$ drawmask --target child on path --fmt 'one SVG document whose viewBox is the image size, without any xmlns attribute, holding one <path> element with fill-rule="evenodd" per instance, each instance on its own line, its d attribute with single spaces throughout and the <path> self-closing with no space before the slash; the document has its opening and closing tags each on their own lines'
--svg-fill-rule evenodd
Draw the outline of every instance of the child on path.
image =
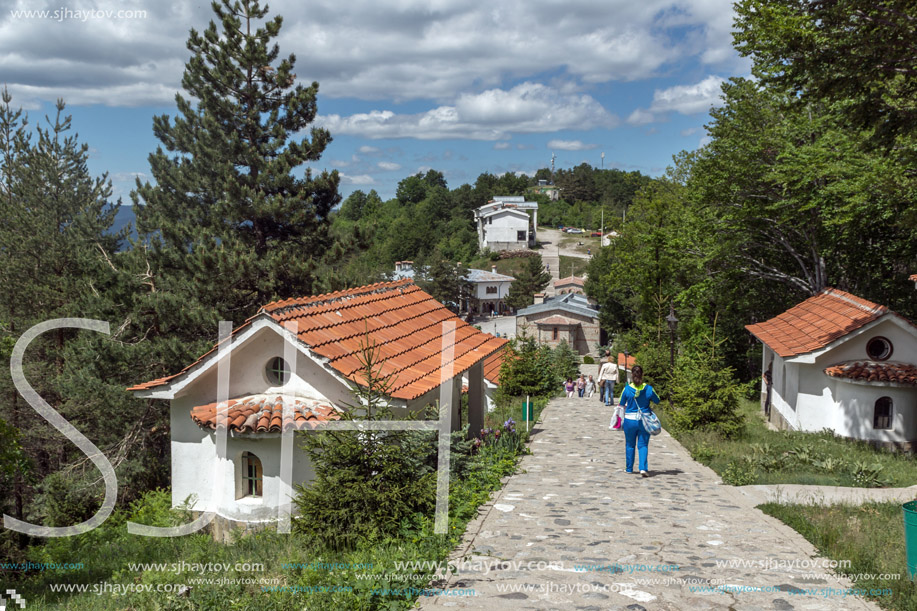
<svg viewBox="0 0 917 611">
<path fill-rule="evenodd" d="M 623 428 L 626 442 L 626 473 L 633 473 L 633 466 L 635 455 L 635 444 L 639 454 L 639 469 L 641 476 L 648 477 L 648 466 L 647 457 L 650 434 L 644 429 L 639 410 L 651 411 L 649 407 L 650 401 L 657 404 L 661 401 L 652 386 L 643 383 L 643 371 L 641 366 L 635 365 L 632 369 L 632 383 L 626 385 L 619 402 L 625 408 Z"/>
<path fill-rule="evenodd" d="M 576 385 L 578 393 L 579 398 L 582 398 L 584 396 L 585 388 L 586 384 L 585 379 L 583 374 L 580 374 L 577 380 Z"/>
<path fill-rule="evenodd" d="M 576 387 L 572 379 L 573 378 L 568 377 L 566 382 L 564 386 L 567 394 L 567 398 L 573 398 Z"/>
</svg>

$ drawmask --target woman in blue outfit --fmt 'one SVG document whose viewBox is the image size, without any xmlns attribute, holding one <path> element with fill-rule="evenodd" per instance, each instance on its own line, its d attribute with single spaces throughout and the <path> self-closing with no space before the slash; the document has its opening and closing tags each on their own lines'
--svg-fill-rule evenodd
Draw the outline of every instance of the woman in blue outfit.
<svg viewBox="0 0 917 611">
<path fill-rule="evenodd" d="M 635 365 L 632 370 L 632 382 L 627 384 L 618 403 L 625 408 L 623 427 L 626 443 L 626 473 L 633 473 L 633 465 L 635 456 L 635 445 L 639 452 L 639 469 L 641 476 L 648 477 L 648 466 L 647 461 L 649 434 L 644 428 L 640 416 L 640 410 L 651 411 L 649 407 L 650 400 L 658 405 L 660 399 L 651 386 L 643 383 L 643 371 L 641 366 Z"/>
</svg>

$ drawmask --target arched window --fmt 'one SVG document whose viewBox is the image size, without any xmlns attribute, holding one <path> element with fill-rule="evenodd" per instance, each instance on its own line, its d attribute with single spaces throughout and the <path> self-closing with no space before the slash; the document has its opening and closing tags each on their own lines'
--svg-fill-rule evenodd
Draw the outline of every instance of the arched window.
<svg viewBox="0 0 917 611">
<path fill-rule="evenodd" d="M 262 464 L 259 458 L 255 455 L 247 451 L 242 453 L 241 460 L 242 497 L 262 498 L 263 492 L 263 475 Z"/>
<path fill-rule="evenodd" d="M 893 429 L 892 425 L 893 403 L 891 397 L 882 397 L 876 400 L 874 407 L 874 418 L 873 425 L 874 429 Z"/>
<path fill-rule="evenodd" d="M 290 378 L 290 369 L 285 360 L 279 357 L 275 357 L 269 361 L 266 367 L 265 372 L 267 378 L 270 383 L 276 385 L 284 385 Z"/>
</svg>

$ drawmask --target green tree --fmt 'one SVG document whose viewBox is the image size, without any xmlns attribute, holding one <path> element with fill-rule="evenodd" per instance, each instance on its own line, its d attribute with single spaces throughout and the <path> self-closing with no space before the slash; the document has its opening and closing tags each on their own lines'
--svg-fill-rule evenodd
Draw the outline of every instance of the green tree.
<svg viewBox="0 0 917 611">
<path fill-rule="evenodd" d="M 181 85 L 196 105 L 179 93 L 176 98 L 179 115 L 172 120 L 166 115 L 154 118 L 154 134 L 163 144 L 149 157 L 155 184 L 139 182 L 133 195 L 140 238 L 138 245 L 147 265 L 150 289 L 143 310 L 166 314 L 166 320 L 154 320 L 154 326 L 190 339 L 211 341 L 218 317 L 240 322 L 272 299 L 313 293 L 329 284 L 321 280 L 321 261 L 329 249 L 328 213 L 339 201 L 337 171 L 314 177 L 308 168 L 302 177 L 295 174 L 306 163 L 317 161 L 332 138 L 324 128 L 309 127 L 316 115 L 317 82 L 307 87 L 295 83 L 295 55 L 279 60 L 279 47 L 270 42 L 280 34 L 282 17 L 264 21 L 268 11 L 256 0 L 224 1 L 212 5 L 216 17 L 202 34 L 192 28 L 187 45 L 192 54 L 186 65 Z"/>
<path fill-rule="evenodd" d="M 112 304 L 107 292 L 119 281 L 112 263 L 123 236 L 110 233 L 117 207 L 110 202 L 111 186 L 106 176 L 93 178 L 88 170 L 89 147 L 70 134 L 71 118 L 64 115 L 65 105 L 59 100 L 53 118 L 46 118 L 46 126 L 36 126 L 34 143 L 24 133 L 25 116 L 11 107 L 11 96 L 4 91 L 0 108 L 0 136 L 3 140 L 2 193 L 0 204 L 0 283 L 4 288 L 0 301 L 0 351 L 8 363 L 10 345 L 34 324 L 59 317 L 108 318 Z M 85 342 L 86 334 L 58 328 L 33 340 L 24 359 L 24 372 L 32 387 L 56 410 L 90 436 L 103 451 L 116 444 L 138 419 L 136 411 L 112 408 L 98 399 L 105 394 L 107 371 L 86 371 L 86 377 L 72 377 L 73 356 Z M 60 471 L 85 458 L 72 443 L 58 433 L 18 396 L 8 367 L 0 371 L 0 418 L 18 431 L 11 442 L 35 465 L 28 480 L 19 470 L 13 476 L 14 516 L 28 519 L 42 516 L 43 506 L 34 502 L 36 491 L 45 484 L 50 473 L 62 477 Z M 103 489 L 98 485 L 84 485 L 87 501 L 81 511 L 93 512 Z"/>
<path fill-rule="evenodd" d="M 518 310 L 532 304 L 534 294 L 544 290 L 551 281 L 552 277 L 546 269 L 541 256 L 537 254 L 526 258 L 524 266 L 517 275 L 510 287 L 507 298 L 507 304 L 511 307 Z"/>
<path fill-rule="evenodd" d="M 462 304 L 470 295 L 473 288 L 471 284 L 466 278 L 467 270 L 448 260 L 437 249 L 431 257 L 432 261 L 427 267 L 425 279 L 419 281 L 418 285 L 437 300 L 456 312 L 460 311 Z"/>
</svg>

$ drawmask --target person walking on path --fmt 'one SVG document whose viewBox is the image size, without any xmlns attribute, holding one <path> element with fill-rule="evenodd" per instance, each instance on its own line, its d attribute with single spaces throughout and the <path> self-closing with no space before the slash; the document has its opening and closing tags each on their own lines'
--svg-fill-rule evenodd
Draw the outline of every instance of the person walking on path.
<svg viewBox="0 0 917 611">
<path fill-rule="evenodd" d="M 565 390 L 567 394 L 567 398 L 573 398 L 576 386 L 572 379 L 573 378 L 568 377 L 566 382 L 564 385 Z"/>
<path fill-rule="evenodd" d="M 650 434 L 644 428 L 640 412 L 648 410 L 650 401 L 658 404 L 660 400 L 653 387 L 643 382 L 643 371 L 641 366 L 635 365 L 632 369 L 632 382 L 626 385 L 619 402 L 625 408 L 623 428 L 626 442 L 626 473 L 633 473 L 633 466 L 635 455 L 635 444 L 639 454 L 639 469 L 641 476 L 648 477 L 648 462 L 647 457 Z"/>
<path fill-rule="evenodd" d="M 581 398 L 583 397 L 585 392 L 586 382 L 583 374 L 580 374 L 577 380 L 576 385 L 578 393 L 578 397 Z"/>
<path fill-rule="evenodd" d="M 606 352 L 606 358 L 602 365 L 598 375 L 599 384 L 602 389 L 602 395 L 606 406 L 611 406 L 614 402 L 614 387 L 618 377 L 618 370 L 617 363 L 612 361 L 610 352 Z"/>
<path fill-rule="evenodd" d="M 594 379 L 592 375 L 589 375 L 587 381 L 586 380 L 585 393 L 587 398 L 591 398 L 594 393 L 596 384 Z"/>
</svg>

